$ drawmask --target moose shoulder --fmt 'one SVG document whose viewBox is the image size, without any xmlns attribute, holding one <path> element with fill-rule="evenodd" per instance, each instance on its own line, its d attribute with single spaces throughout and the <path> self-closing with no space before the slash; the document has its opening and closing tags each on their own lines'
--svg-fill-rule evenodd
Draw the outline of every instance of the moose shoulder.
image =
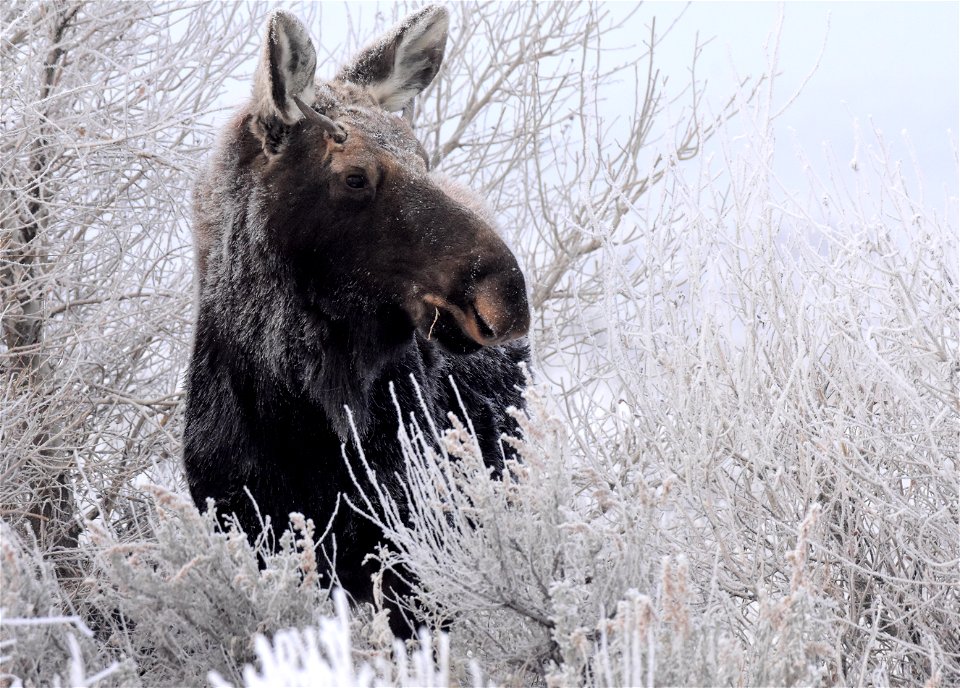
<svg viewBox="0 0 960 688">
<path fill-rule="evenodd" d="M 361 562 L 383 536 L 374 526 L 337 502 L 355 490 L 341 456 L 341 444 L 353 447 L 345 407 L 350 407 L 364 449 L 382 482 L 402 504 L 402 463 L 390 383 L 405 413 L 419 410 L 413 377 L 435 419 L 460 409 L 450 379 L 454 381 L 476 429 L 487 464 L 496 470 L 502 463 L 501 434 L 514 429 L 503 409 L 521 404 L 519 363 L 529 359 L 524 338 L 530 321 L 524 280 L 516 260 L 469 192 L 430 172 L 424 150 L 398 111 L 431 82 L 440 66 L 447 38 L 448 14 L 440 7 L 428 7 L 412 15 L 359 54 L 330 81 L 315 81 L 316 52 L 301 23 L 287 13 L 275 12 L 268 21 L 251 101 L 225 130 L 195 193 L 195 236 L 199 303 L 187 393 L 184 458 L 191 494 L 201 509 L 212 498 L 221 514 L 235 513 L 250 538 L 258 535 L 261 523 L 247 490 L 261 513 L 282 530 L 290 512 L 300 511 L 323 527 L 336 510 L 333 533 L 338 581 L 357 599 L 371 599 L 370 569 Z M 387 580 L 388 593 L 401 596 L 406 590 L 397 576 Z"/>
</svg>

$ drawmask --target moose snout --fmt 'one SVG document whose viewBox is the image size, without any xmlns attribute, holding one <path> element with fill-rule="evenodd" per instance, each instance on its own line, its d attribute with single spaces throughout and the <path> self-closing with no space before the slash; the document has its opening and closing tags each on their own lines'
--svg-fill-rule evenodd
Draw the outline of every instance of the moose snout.
<svg viewBox="0 0 960 688">
<path fill-rule="evenodd" d="M 464 296 L 451 300 L 434 293 L 423 294 L 422 303 L 426 308 L 422 310 L 421 328 L 430 339 L 435 333 L 441 342 L 456 351 L 467 352 L 480 347 L 502 344 L 523 336 L 529 331 L 530 316 L 524 279 L 518 267 L 513 267 L 504 271 L 489 274 L 479 279 L 468 288 Z M 451 337 L 448 325 L 452 325 L 461 334 Z M 459 337 L 465 340 L 463 344 L 455 343 Z"/>
<path fill-rule="evenodd" d="M 514 267 L 504 272 L 487 276 L 476 284 L 473 290 L 471 307 L 472 305 L 475 327 L 467 327 L 467 333 L 480 345 L 500 344 L 527 335 L 530 323 L 530 316 L 524 280 L 519 268 Z"/>
</svg>

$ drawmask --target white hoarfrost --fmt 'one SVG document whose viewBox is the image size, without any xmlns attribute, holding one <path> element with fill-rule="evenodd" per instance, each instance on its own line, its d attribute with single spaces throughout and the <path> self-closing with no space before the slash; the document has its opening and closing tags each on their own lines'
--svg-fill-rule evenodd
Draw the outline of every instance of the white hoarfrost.
<svg viewBox="0 0 960 688">
<path fill-rule="evenodd" d="M 247 688 L 326 688 L 330 686 L 383 687 L 389 686 L 435 688 L 444 688 L 449 685 L 449 640 L 446 634 L 438 634 L 436 647 L 428 631 L 421 629 L 416 649 L 409 653 L 402 642 L 394 641 L 392 658 L 377 657 L 365 662 L 352 648 L 350 614 L 345 594 L 338 589 L 333 592 L 335 616 L 321 619 L 318 627 L 280 631 L 269 638 L 258 634 L 253 641 L 258 661 L 243 668 L 243 685 Z M 210 672 L 210 682 L 216 688 L 230 688 L 234 685 L 215 672 Z M 480 687 L 479 672 L 475 669 L 473 685 Z"/>
</svg>

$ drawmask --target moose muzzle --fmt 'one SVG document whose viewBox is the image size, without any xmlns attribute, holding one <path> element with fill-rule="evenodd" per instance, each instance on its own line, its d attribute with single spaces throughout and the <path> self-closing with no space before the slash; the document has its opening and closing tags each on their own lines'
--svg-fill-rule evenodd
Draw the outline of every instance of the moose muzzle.
<svg viewBox="0 0 960 688">
<path fill-rule="evenodd" d="M 507 269 L 486 275 L 468 288 L 465 297 L 457 300 L 461 305 L 436 294 L 423 295 L 424 313 L 421 329 L 425 329 L 428 339 L 435 338 L 448 348 L 456 352 L 465 353 L 480 347 L 502 344 L 526 335 L 529 329 L 530 317 L 524 280 L 520 268 L 515 265 Z"/>
</svg>

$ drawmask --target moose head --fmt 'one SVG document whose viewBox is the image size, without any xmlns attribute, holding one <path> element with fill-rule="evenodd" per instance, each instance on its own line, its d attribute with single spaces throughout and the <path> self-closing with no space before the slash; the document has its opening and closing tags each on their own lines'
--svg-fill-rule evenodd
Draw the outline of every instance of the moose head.
<svg viewBox="0 0 960 688">
<path fill-rule="evenodd" d="M 298 293 L 309 301 L 306 305 L 328 315 L 363 322 L 373 317 L 381 330 L 387 322 L 393 336 L 418 330 L 424 338 L 438 342 L 448 353 L 465 354 L 525 335 L 530 319 L 524 280 L 516 259 L 486 217 L 486 213 L 467 191 L 431 171 L 429 158 L 407 121 L 398 114 L 433 80 L 441 65 L 447 39 L 448 15 L 444 8 L 431 6 L 416 13 L 361 52 L 329 81 L 315 82 L 316 51 L 301 22 L 281 10 L 271 14 L 254 80 L 253 103 L 245 121 L 258 144 L 249 164 L 262 178 L 270 200 L 265 209 L 276 250 L 294 273 Z"/>
</svg>

